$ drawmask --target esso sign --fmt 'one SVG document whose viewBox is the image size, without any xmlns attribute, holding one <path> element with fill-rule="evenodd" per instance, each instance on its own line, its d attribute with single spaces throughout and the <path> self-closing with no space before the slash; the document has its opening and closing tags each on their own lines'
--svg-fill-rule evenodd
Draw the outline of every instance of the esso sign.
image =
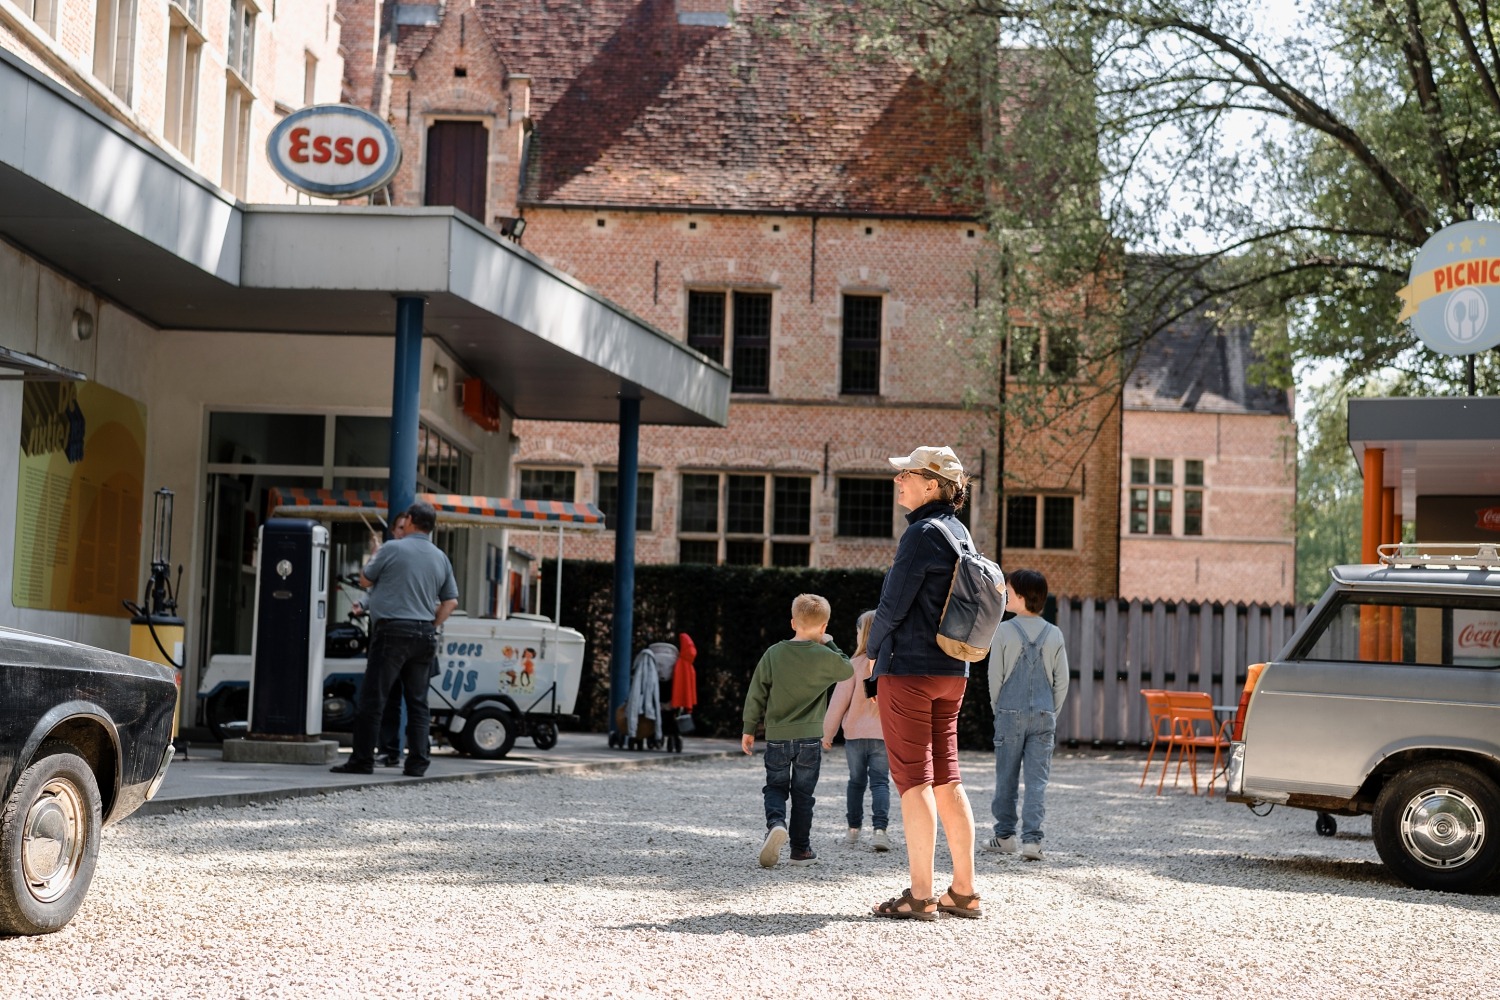
<svg viewBox="0 0 1500 1000">
<path fill-rule="evenodd" d="M 313 196 L 340 198 L 355 197 L 381 188 L 393 177 L 401 161 L 401 149 L 394 133 L 377 115 L 348 104 L 311 105 L 286 117 L 271 132 L 267 143 L 268 159 L 274 170 L 291 186 Z"/>
</svg>

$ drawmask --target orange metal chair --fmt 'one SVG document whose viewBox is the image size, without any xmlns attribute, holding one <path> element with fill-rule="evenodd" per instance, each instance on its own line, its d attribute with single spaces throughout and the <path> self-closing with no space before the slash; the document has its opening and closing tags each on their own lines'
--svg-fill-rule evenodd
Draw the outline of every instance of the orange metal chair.
<svg viewBox="0 0 1500 1000">
<path fill-rule="evenodd" d="M 1159 788 L 1164 781 L 1167 764 L 1174 747 L 1178 754 L 1178 765 L 1174 780 L 1174 788 L 1179 781 L 1184 758 L 1189 764 L 1194 795 L 1198 793 L 1197 756 L 1199 750 L 1213 749 L 1213 765 L 1208 783 L 1208 795 L 1212 798 L 1214 785 L 1220 772 L 1220 760 L 1229 746 L 1228 729 L 1232 724 L 1232 718 L 1221 723 L 1216 720 L 1209 693 L 1204 692 L 1169 692 L 1168 697 L 1172 715 L 1172 737 L 1168 744 L 1168 754 L 1163 763 L 1163 772 Z"/>
<path fill-rule="evenodd" d="M 1163 768 L 1165 772 L 1166 761 L 1170 756 L 1170 746 L 1174 729 L 1171 707 L 1168 697 L 1168 691 L 1155 689 L 1142 689 L 1141 694 L 1144 698 L 1152 732 L 1152 738 L 1147 760 L 1138 787 L 1143 787 L 1159 743 L 1167 746 L 1163 762 Z"/>
</svg>

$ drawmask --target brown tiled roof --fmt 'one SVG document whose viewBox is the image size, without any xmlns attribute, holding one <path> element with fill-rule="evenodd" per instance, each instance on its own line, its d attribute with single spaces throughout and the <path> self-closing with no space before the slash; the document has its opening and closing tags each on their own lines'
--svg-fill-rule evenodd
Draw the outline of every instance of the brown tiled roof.
<svg viewBox="0 0 1500 1000">
<path fill-rule="evenodd" d="M 950 179 L 978 137 L 977 116 L 948 105 L 942 94 L 903 65 L 836 59 L 804 41 L 795 2 L 741 0 L 733 26 L 680 25 L 674 0 L 479 0 L 476 11 L 510 73 L 531 76 L 533 133 L 524 203 L 972 217 L 978 207 Z M 834 40 L 835 52 L 849 52 L 847 40 Z"/>
<path fill-rule="evenodd" d="M 1210 307 L 1199 308 L 1175 322 L 1149 339 L 1123 390 L 1126 410 L 1180 411 L 1206 413 L 1287 415 L 1291 412 L 1288 392 L 1251 381 L 1251 368 L 1264 361 L 1253 345 L 1254 326 L 1243 323 L 1220 323 Z"/>
</svg>

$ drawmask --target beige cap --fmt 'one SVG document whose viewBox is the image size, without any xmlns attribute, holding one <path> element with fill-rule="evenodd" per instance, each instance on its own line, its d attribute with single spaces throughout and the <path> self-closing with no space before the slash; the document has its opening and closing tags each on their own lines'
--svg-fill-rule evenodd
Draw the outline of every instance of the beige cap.
<svg viewBox="0 0 1500 1000">
<path fill-rule="evenodd" d="M 916 448 L 908 457 L 890 457 L 889 462 L 895 469 L 927 472 L 955 482 L 960 482 L 963 475 L 963 467 L 953 450 L 945 446 L 934 447 L 928 446 Z"/>
</svg>

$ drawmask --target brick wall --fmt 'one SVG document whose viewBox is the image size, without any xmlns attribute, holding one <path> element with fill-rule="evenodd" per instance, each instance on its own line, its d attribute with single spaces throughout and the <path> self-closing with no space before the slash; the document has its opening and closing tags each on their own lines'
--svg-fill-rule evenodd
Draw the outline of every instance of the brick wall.
<svg viewBox="0 0 1500 1000">
<path fill-rule="evenodd" d="M 1174 506 L 1173 536 L 1129 533 L 1129 485 L 1120 490 L 1121 557 L 1121 597 L 1151 599 L 1184 599 L 1273 603 L 1290 602 L 1294 595 L 1295 425 L 1290 416 L 1128 411 L 1124 421 L 1122 476 L 1128 481 L 1130 458 L 1174 459 L 1178 501 Z M 1183 458 L 1204 462 L 1203 536 L 1192 539 L 1183 535 L 1180 493 Z"/>
</svg>

